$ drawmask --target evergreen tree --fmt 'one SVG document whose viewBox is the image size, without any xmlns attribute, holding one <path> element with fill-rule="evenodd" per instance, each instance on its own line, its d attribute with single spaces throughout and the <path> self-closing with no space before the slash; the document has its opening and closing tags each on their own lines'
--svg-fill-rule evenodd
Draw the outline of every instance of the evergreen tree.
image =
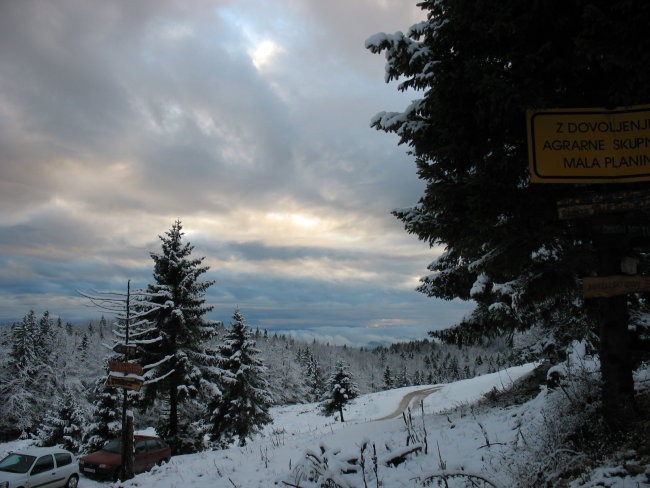
<svg viewBox="0 0 650 488">
<path fill-rule="evenodd" d="M 10 355 L 16 368 L 28 369 L 38 362 L 38 345 L 39 331 L 36 323 L 34 310 L 30 310 L 23 318 L 21 322 L 12 325 L 12 347 Z"/>
<path fill-rule="evenodd" d="M 92 452 L 97 450 L 103 446 L 108 440 L 119 438 L 121 433 L 122 422 L 121 418 L 122 400 L 122 393 L 117 389 L 105 387 L 106 379 L 103 375 L 96 380 L 94 390 L 94 399 L 90 416 L 90 421 L 86 426 L 83 433 L 83 450 L 87 452 Z"/>
<path fill-rule="evenodd" d="M 598 184 L 530 184 L 525 110 L 564 107 L 617 107 L 647 104 L 650 97 L 650 35 L 650 5 L 639 0 L 560 2 L 487 2 L 428 0 L 419 4 L 427 14 L 427 20 L 411 27 L 405 34 L 378 34 L 365 41 L 368 50 L 386 53 L 386 81 L 400 80 L 399 90 L 417 89 L 423 94 L 402 113 L 380 113 L 370 122 L 376 129 L 397 134 L 415 157 L 418 175 L 427 186 L 417 205 L 393 212 L 405 224 L 405 229 L 431 245 L 446 245 L 446 251 L 429 266 L 431 273 L 422 279 L 421 293 L 445 299 L 473 299 L 477 305 L 471 316 L 460 325 L 469 333 L 457 335 L 466 345 L 469 339 L 532 327 L 551 319 L 554 327 L 559 325 L 553 312 L 581 299 L 580 277 L 618 273 L 620 258 L 633 250 L 631 241 L 603 243 L 589 221 L 558 219 L 557 200 L 603 190 Z M 609 421 L 634 418 L 634 394 L 628 336 L 626 297 L 594 301 L 594 320 L 601 323 L 601 360 L 604 388 L 602 397 Z M 584 322 L 585 306 L 575 308 L 576 320 Z M 628 187 L 610 184 L 608 190 L 619 191 Z M 647 189 L 649 185 L 636 183 L 635 189 Z M 584 337 L 583 327 L 576 333 Z"/>
<path fill-rule="evenodd" d="M 307 361 L 306 382 L 308 389 L 308 393 L 310 401 L 320 401 L 325 393 L 326 391 L 326 379 L 323 371 L 319 363 L 311 353 Z"/>
<path fill-rule="evenodd" d="M 78 346 L 77 345 L 77 350 L 79 354 L 79 357 L 82 363 L 86 362 L 88 358 L 88 354 L 89 339 L 85 332 L 84 334 L 83 332 L 81 340 Z"/>
<path fill-rule="evenodd" d="M 105 315 L 102 315 L 99 322 L 99 337 L 104 340 L 105 334 L 105 330 L 107 326 L 107 322 L 104 316 Z"/>
<path fill-rule="evenodd" d="M 399 387 L 405 387 L 410 385 L 410 382 L 407 371 L 405 366 L 403 366 L 398 375 L 396 379 L 396 386 Z"/>
<path fill-rule="evenodd" d="M 179 423 L 180 407 L 189 401 L 197 398 L 202 391 L 208 392 L 215 388 L 213 376 L 210 369 L 214 362 L 213 356 L 206 348 L 206 343 L 215 334 L 215 327 L 204 320 L 204 315 L 213 308 L 205 305 L 205 292 L 214 282 L 200 277 L 210 269 L 202 264 L 204 258 L 192 258 L 193 245 L 183 242 L 182 222 L 176 221 L 164 235 L 159 236 L 162 243 L 162 253 L 149 253 L 154 262 L 154 284 L 149 285 L 149 290 L 155 297 L 151 299 L 162 306 L 155 312 L 156 334 L 162 339 L 154 343 L 141 345 L 146 351 L 145 362 L 152 365 L 164 361 L 151 370 L 154 377 L 144 388 L 144 405 L 152 405 L 155 399 L 165 397 L 169 411 L 168 417 L 160 427 L 175 453 L 180 451 Z M 185 424 L 189 419 L 181 418 Z"/>
<path fill-rule="evenodd" d="M 266 368 L 258 357 L 260 352 L 255 346 L 255 342 L 241 312 L 237 309 L 233 315 L 233 323 L 227 331 L 222 344 L 219 348 L 220 366 L 223 370 L 222 395 L 216 397 L 210 405 L 210 437 L 213 442 L 224 445 L 237 439 L 240 446 L 245 445 L 246 439 L 256 432 L 264 425 L 270 422 L 271 418 L 268 412 L 272 399 L 268 391 L 269 387 L 266 377 Z"/>
<path fill-rule="evenodd" d="M 393 382 L 392 373 L 389 366 L 387 365 L 384 370 L 383 374 L 383 378 L 384 384 L 385 389 L 389 389 L 393 388 Z"/>
<path fill-rule="evenodd" d="M 52 319 L 51 319 L 49 311 L 45 311 L 39 321 L 37 336 L 37 353 L 42 356 L 44 360 L 47 360 L 52 350 L 53 344 L 53 328 L 54 324 Z"/>
<path fill-rule="evenodd" d="M 85 419 L 82 411 L 77 407 L 77 403 L 74 397 L 70 392 L 66 392 L 63 396 L 58 398 L 43 419 L 36 435 L 38 445 L 43 446 L 50 446 L 61 445 L 72 452 L 77 453 L 81 450 L 82 427 L 85 423 Z"/>
<path fill-rule="evenodd" d="M 357 397 L 359 392 L 357 387 L 353 380 L 348 366 L 343 360 L 338 359 L 334 371 L 329 380 L 329 388 L 328 397 L 322 402 L 322 410 L 325 415 L 331 415 L 338 411 L 342 423 L 344 421 L 343 412 L 343 408 L 353 399 Z"/>
<path fill-rule="evenodd" d="M 6 362 L 0 370 L 0 432 L 7 434 L 25 432 L 30 432 L 37 423 L 53 396 L 55 374 L 49 359 L 45 356 L 41 344 L 40 323 L 36 323 L 36 313 L 32 310 L 25 315 L 21 321 L 12 325 L 11 332 L 11 348 Z"/>
<path fill-rule="evenodd" d="M 83 449 L 83 431 L 87 421 L 85 412 L 80 408 L 74 398 L 70 397 L 70 402 L 67 410 L 63 412 L 67 416 L 63 431 L 62 447 L 76 454 L 80 453 Z"/>
</svg>

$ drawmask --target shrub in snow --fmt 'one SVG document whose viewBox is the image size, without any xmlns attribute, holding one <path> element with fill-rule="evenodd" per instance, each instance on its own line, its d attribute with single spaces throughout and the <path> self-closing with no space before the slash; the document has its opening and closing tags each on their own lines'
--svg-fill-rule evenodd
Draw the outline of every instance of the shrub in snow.
<svg viewBox="0 0 650 488">
<path fill-rule="evenodd" d="M 360 485 L 361 478 L 366 485 L 373 471 L 366 467 L 365 449 L 368 443 L 364 443 L 360 454 L 344 452 L 340 449 L 329 449 L 322 443 L 317 451 L 307 450 L 302 461 L 297 464 L 290 474 L 284 477 L 291 479 L 291 482 L 281 481 L 284 485 L 293 486 L 299 486 L 305 488 L 354 488 Z M 376 474 L 376 451 L 375 454 L 375 469 Z"/>
<path fill-rule="evenodd" d="M 599 363 L 598 358 L 590 354 L 590 345 L 585 341 L 576 341 L 567 349 L 567 360 L 550 368 L 548 375 L 557 386 L 551 389 L 544 387 L 541 394 L 532 402 L 531 414 L 520 419 L 517 435 L 510 450 L 503 454 L 505 458 L 498 465 L 507 469 L 515 486 L 556 486 L 562 478 L 569 475 L 574 476 L 589 465 L 590 461 L 600 456 L 611 441 L 611 436 L 600 419 L 598 412 L 600 406 Z"/>
</svg>

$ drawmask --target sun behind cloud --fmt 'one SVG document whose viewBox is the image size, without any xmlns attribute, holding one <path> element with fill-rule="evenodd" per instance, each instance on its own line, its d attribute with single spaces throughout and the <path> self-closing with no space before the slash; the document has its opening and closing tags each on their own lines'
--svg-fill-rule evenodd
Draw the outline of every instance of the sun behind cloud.
<svg viewBox="0 0 650 488">
<path fill-rule="evenodd" d="M 280 47 L 274 42 L 270 40 L 263 40 L 256 45 L 253 49 L 248 52 L 256 69 L 260 70 L 270 63 L 273 57 L 280 52 Z"/>
</svg>

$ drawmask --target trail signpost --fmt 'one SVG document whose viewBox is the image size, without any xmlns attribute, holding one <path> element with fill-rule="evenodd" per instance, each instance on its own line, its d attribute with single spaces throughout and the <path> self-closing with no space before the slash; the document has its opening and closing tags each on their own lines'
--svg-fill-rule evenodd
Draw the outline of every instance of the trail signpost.
<svg viewBox="0 0 650 488">
<path fill-rule="evenodd" d="M 650 249 L 650 192 L 645 185 L 636 191 L 612 192 L 606 189 L 595 191 L 577 189 L 578 195 L 557 201 L 559 220 L 586 220 L 591 226 L 590 236 L 596 256 L 593 272 L 595 276 L 583 277 L 583 295 L 595 321 L 598 325 L 602 381 L 602 398 L 606 420 L 616 428 L 624 428 L 636 415 L 630 344 L 628 329 L 629 315 L 626 294 L 650 290 L 650 276 L 637 276 L 636 260 L 629 255 L 636 249 Z M 598 108 L 530 109 L 526 113 L 530 177 L 532 183 L 550 184 L 619 183 L 650 182 L 650 105 L 608 109 Z"/>
</svg>

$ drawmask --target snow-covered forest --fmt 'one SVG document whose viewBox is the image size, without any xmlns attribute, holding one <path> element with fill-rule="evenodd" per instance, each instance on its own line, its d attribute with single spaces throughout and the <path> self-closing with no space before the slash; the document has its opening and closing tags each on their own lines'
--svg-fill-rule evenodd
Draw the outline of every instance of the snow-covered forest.
<svg viewBox="0 0 650 488">
<path fill-rule="evenodd" d="M 100 404 L 107 375 L 107 359 L 114 354 L 111 349 L 116 325 L 104 317 L 81 325 L 74 325 L 47 312 L 29 311 L 20 322 L 0 327 L 0 434 L 2 441 L 20 436 L 35 437 L 44 436 L 44 422 L 57 420 L 76 424 L 79 428 L 66 434 L 66 445 L 78 453 L 94 444 L 80 426 L 92 425 L 93 407 Z M 492 345 L 459 347 L 427 339 L 393 344 L 389 347 L 360 348 L 301 341 L 284 334 L 278 334 L 261 329 L 253 329 L 251 333 L 260 358 L 266 369 L 265 375 L 274 405 L 316 402 L 325 398 L 327 381 L 339 360 L 347 365 L 361 394 L 414 385 L 444 383 L 497 371 L 517 362 L 504 341 L 495 341 Z M 160 404 L 135 416 L 136 428 L 148 427 L 158 415 Z M 231 327 L 228 321 L 216 327 L 216 334 L 206 346 L 219 347 Z M 120 427 L 116 416 L 114 435 Z M 70 418 L 64 419 L 57 418 L 62 412 Z"/>
</svg>

